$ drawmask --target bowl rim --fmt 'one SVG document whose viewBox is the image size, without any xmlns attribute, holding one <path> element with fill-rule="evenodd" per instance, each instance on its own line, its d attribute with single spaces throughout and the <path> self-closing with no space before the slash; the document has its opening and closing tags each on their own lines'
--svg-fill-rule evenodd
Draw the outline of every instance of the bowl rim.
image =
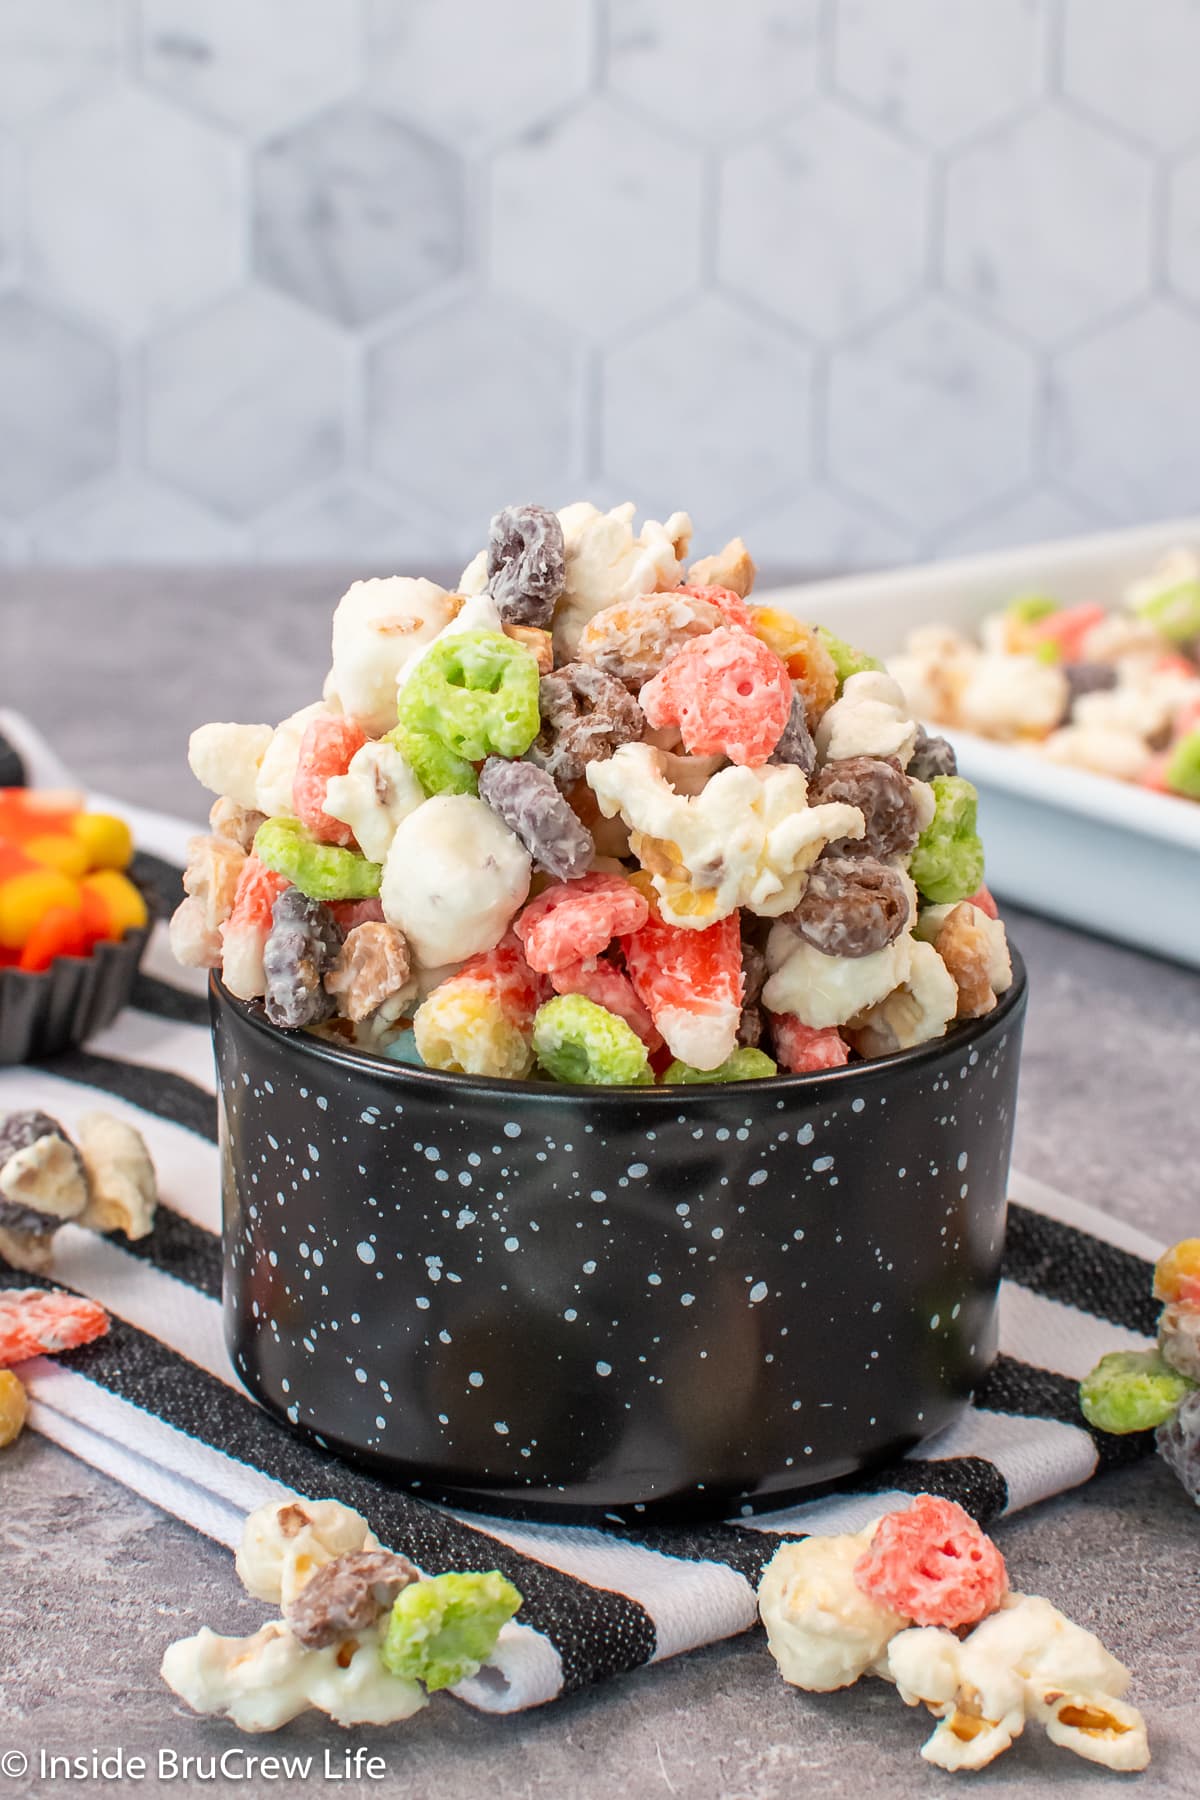
<svg viewBox="0 0 1200 1800">
<path fill-rule="evenodd" d="M 557 1083 L 471 1075 L 408 1065 L 364 1050 L 341 1047 L 303 1030 L 290 1032 L 269 1022 L 259 1001 L 241 1001 L 226 988 L 217 970 L 210 971 L 209 992 L 214 1021 L 219 1009 L 230 1011 L 254 1032 L 294 1055 L 344 1070 L 357 1067 L 400 1088 L 416 1087 L 453 1094 L 479 1092 L 493 1098 L 508 1095 L 516 1101 L 533 1099 L 558 1105 L 598 1104 L 627 1106 L 632 1098 L 652 1106 L 679 1106 L 689 1098 L 747 1096 L 750 1091 L 767 1096 L 806 1094 L 931 1063 L 970 1045 L 1021 1013 L 1028 993 L 1027 970 L 1018 949 L 1010 945 L 1013 980 L 992 1010 L 918 1046 L 831 1069 L 800 1074 L 785 1072 L 752 1080 L 652 1086 Z"/>
</svg>

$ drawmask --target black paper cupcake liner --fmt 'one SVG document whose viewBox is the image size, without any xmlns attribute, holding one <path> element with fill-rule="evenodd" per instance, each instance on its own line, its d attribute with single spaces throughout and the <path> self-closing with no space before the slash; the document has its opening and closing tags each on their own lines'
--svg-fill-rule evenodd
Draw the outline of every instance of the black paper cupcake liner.
<svg viewBox="0 0 1200 1800">
<path fill-rule="evenodd" d="M 61 956 L 46 971 L 32 972 L 11 968 L 0 970 L 0 1065 L 12 1065 L 49 1058 L 76 1046 L 108 1026 L 128 1002 L 152 926 L 148 924 L 128 931 L 120 940 L 101 940 L 89 956 Z"/>
</svg>

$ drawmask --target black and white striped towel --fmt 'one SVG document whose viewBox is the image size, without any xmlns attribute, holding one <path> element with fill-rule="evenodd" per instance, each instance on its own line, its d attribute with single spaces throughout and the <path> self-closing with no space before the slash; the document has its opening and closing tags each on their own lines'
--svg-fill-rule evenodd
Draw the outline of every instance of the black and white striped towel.
<svg viewBox="0 0 1200 1800">
<path fill-rule="evenodd" d="M 38 1105 L 71 1126 L 81 1112 L 100 1103 L 142 1129 L 158 1167 L 162 1203 L 154 1233 L 142 1243 L 97 1239 L 68 1225 L 58 1234 L 54 1281 L 105 1304 L 114 1320 L 108 1337 L 55 1361 L 39 1359 L 24 1366 L 36 1430 L 225 1545 L 236 1545 L 245 1512 L 282 1495 L 335 1496 L 364 1513 L 383 1542 L 405 1550 L 430 1573 L 457 1567 L 500 1567 L 524 1593 L 521 1623 L 506 1628 L 495 1665 L 457 1691 L 472 1704 L 495 1713 L 529 1708 L 596 1680 L 743 1631 L 755 1618 L 754 1586 L 781 1535 L 856 1528 L 912 1491 L 932 1490 L 959 1500 L 984 1523 L 1087 1480 L 1101 1468 L 1146 1453 L 1149 1434 L 1120 1440 L 1089 1432 L 1077 1413 L 1076 1381 L 1104 1351 L 1143 1347 L 1156 1329 L 1149 1265 L 1159 1247 L 1138 1232 L 1015 1174 L 1001 1298 L 1000 1359 L 962 1421 L 905 1461 L 789 1510 L 709 1527 L 646 1530 L 529 1525 L 462 1515 L 421 1502 L 295 1439 L 241 1391 L 225 1353 L 220 1316 L 219 1191 L 213 1076 L 202 981 L 173 965 L 161 926 L 153 936 L 132 1008 L 85 1049 L 39 1066 L 0 1071 L 0 1112 Z M 143 853 L 142 873 L 171 893 L 191 827 L 96 796 L 130 818 Z M 0 713 L 0 730 L 18 746 L 32 783 L 62 786 L 67 773 L 23 721 Z M 0 1286 L 28 1286 L 30 1278 L 0 1268 Z"/>
</svg>

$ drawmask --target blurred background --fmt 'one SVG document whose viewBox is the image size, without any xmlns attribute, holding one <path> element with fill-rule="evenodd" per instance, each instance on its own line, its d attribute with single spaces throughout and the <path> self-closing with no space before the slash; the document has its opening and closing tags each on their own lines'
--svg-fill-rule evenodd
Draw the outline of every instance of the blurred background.
<svg viewBox="0 0 1200 1800">
<path fill-rule="evenodd" d="M 634 499 L 651 514 L 689 508 L 703 550 L 737 529 L 772 570 L 877 565 L 1193 510 L 1200 481 L 1200 6 L 1186 0 L 320 0 L 7 0 L 0 7 L 0 556 L 9 566 L 319 562 L 378 572 L 409 565 L 453 568 L 482 542 L 489 513 L 506 500 Z"/>
</svg>

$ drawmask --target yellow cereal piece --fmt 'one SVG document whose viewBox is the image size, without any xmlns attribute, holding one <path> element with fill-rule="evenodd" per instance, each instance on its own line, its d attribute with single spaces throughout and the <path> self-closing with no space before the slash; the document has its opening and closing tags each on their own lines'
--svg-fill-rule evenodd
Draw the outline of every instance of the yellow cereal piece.
<svg viewBox="0 0 1200 1800">
<path fill-rule="evenodd" d="M 534 1062 L 530 1028 L 509 1016 L 486 986 L 474 980 L 451 978 L 439 986 L 419 1008 L 412 1022 L 417 1050 L 427 1067 L 451 1072 L 518 1079 L 528 1074 Z"/>
<path fill-rule="evenodd" d="M 832 657 L 814 629 L 785 611 L 767 606 L 753 606 L 749 609 L 752 630 L 784 663 L 804 702 L 810 731 L 837 697 L 838 683 L 837 669 Z"/>
<path fill-rule="evenodd" d="M 0 886 L 0 946 L 10 950 L 18 950 L 23 947 L 34 927 L 49 909 L 60 906 L 76 909 L 79 903 L 79 884 L 57 871 L 47 869 L 43 871 L 29 871 L 13 876 Z"/>
<path fill-rule="evenodd" d="M 146 925 L 148 921 L 148 912 L 145 901 L 139 890 L 124 874 L 112 869 L 103 869 L 84 877 L 81 886 L 99 899 L 108 913 L 111 933 L 115 938 L 123 935 L 126 931 Z"/>
<path fill-rule="evenodd" d="M 133 838 L 129 825 L 117 816 L 94 812 L 85 812 L 78 815 L 71 823 L 72 833 L 86 851 L 88 868 L 95 870 L 125 870 L 133 855 Z"/>
<path fill-rule="evenodd" d="M 4 1448 L 16 1440 L 23 1428 L 28 1414 L 28 1397 L 24 1387 L 16 1375 L 10 1370 L 0 1370 L 0 1448 Z"/>
<path fill-rule="evenodd" d="M 1181 1240 L 1167 1250 L 1155 1265 L 1153 1292 L 1156 1298 L 1173 1303 L 1181 1302 L 1200 1306 L 1200 1236 Z"/>
<path fill-rule="evenodd" d="M 65 832 L 54 832 L 35 836 L 25 841 L 21 846 L 26 855 L 39 864 L 72 878 L 82 877 L 87 871 L 89 864 L 87 849 L 74 836 Z"/>
</svg>

